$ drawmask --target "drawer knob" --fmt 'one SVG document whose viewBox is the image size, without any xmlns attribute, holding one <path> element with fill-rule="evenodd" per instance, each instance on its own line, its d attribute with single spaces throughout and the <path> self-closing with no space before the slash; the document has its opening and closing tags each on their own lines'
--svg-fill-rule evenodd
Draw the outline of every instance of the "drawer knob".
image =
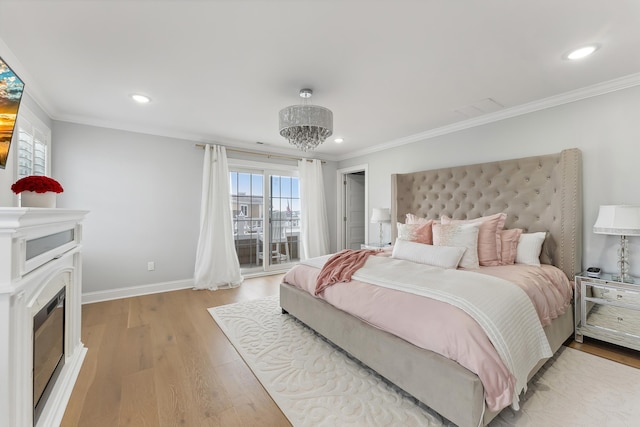
<svg viewBox="0 0 640 427">
<path fill-rule="evenodd" d="M 618 322 L 623 322 L 623 318 L 621 317 L 619 317 L 617 318 Z"/>
<path fill-rule="evenodd" d="M 618 294 L 617 297 L 618 300 L 621 300 L 623 297 L 623 295 Z"/>
</svg>

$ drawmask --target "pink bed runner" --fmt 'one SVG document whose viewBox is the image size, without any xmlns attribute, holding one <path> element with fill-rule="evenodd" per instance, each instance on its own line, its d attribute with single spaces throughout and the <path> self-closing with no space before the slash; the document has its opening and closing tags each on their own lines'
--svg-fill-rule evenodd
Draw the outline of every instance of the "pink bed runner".
<svg viewBox="0 0 640 427">
<path fill-rule="evenodd" d="M 419 347 L 435 352 L 451 359 L 478 375 L 484 385 L 487 407 L 494 412 L 511 404 L 515 387 L 515 380 L 501 360 L 495 349 L 478 323 L 463 311 L 446 303 L 396 290 L 381 287 L 358 281 L 351 281 L 326 288 L 319 296 L 334 306 L 359 318 L 374 326 L 391 333 Z M 551 320 L 564 313 L 571 300 L 572 290 L 571 284 L 562 272 L 553 266 L 545 265 L 538 267 L 519 265 L 495 267 L 483 267 L 473 271 L 496 276 L 509 280 L 522 288 L 531 299 L 543 325 L 549 324 Z M 314 295 L 320 269 L 301 264 L 290 270 L 282 280 Z"/>
</svg>

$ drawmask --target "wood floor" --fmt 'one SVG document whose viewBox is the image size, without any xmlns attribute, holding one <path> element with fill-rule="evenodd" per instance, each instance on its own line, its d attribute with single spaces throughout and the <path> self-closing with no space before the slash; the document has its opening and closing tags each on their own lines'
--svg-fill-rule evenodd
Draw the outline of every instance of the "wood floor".
<svg viewBox="0 0 640 427">
<path fill-rule="evenodd" d="M 281 275 L 245 280 L 239 288 L 214 291 L 184 290 L 84 305 L 82 321 L 82 340 L 88 351 L 61 424 L 62 427 L 167 426 L 291 426 L 288 421 L 243 361 L 209 314 L 206 308 L 277 294 Z"/>
<path fill-rule="evenodd" d="M 88 351 L 61 425 L 65 427 L 166 426 L 291 426 L 288 421 L 251 372 L 209 314 L 206 308 L 277 294 L 282 274 L 246 280 L 239 288 L 212 292 L 184 290 L 98 303 L 83 306 L 82 340 Z M 584 345 L 568 340 L 568 346 L 640 368 L 640 353 L 585 338 Z"/>
</svg>

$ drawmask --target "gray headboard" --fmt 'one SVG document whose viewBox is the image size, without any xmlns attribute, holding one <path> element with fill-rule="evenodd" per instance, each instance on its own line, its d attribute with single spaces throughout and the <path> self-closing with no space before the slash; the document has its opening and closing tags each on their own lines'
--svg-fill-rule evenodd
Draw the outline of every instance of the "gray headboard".
<svg viewBox="0 0 640 427">
<path fill-rule="evenodd" d="M 581 272 L 582 226 L 581 151 L 574 148 L 555 154 L 402 174 L 393 174 L 391 178 L 392 204 L 391 208 L 392 228 L 392 240 L 396 239 L 397 231 L 394 221 L 404 222 L 407 212 L 435 220 L 444 214 L 455 219 L 471 219 L 501 212 L 507 213 L 505 228 L 522 228 L 527 232 L 548 231 L 541 257 L 543 263 L 552 264 L 564 271 L 572 281 L 576 272 Z"/>
</svg>

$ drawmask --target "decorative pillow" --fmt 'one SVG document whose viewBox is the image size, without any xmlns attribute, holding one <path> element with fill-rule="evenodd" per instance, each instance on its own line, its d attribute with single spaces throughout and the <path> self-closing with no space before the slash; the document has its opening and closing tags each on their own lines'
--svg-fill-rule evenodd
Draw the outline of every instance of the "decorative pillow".
<svg viewBox="0 0 640 427">
<path fill-rule="evenodd" d="M 397 240 L 393 248 L 392 258 L 400 259 L 447 269 L 456 269 L 466 249 L 461 247 L 434 246 L 403 240 Z"/>
<path fill-rule="evenodd" d="M 519 239 L 515 261 L 514 263 L 540 266 L 540 262 L 539 258 L 544 240 L 546 236 L 546 232 L 536 232 L 534 233 L 522 233 Z"/>
<path fill-rule="evenodd" d="M 500 232 L 501 244 L 501 260 L 500 265 L 510 265 L 514 264 L 516 256 L 519 239 L 523 231 L 522 229 L 511 229 L 507 230 L 503 230 Z"/>
<path fill-rule="evenodd" d="M 479 267 L 478 256 L 478 251 L 477 247 L 479 230 L 481 223 L 456 224 L 433 224 L 433 239 L 434 245 L 440 246 L 461 247 L 466 248 L 459 265 L 460 267 L 473 269 Z"/>
<path fill-rule="evenodd" d="M 407 224 L 397 223 L 398 235 L 398 239 L 431 245 L 433 243 L 432 230 L 432 219 L 427 222 L 420 224 Z"/>
<path fill-rule="evenodd" d="M 441 217 L 441 224 L 457 224 L 480 223 L 478 239 L 478 252 L 479 264 L 485 266 L 495 266 L 500 265 L 501 255 L 501 243 L 500 232 L 503 228 L 506 220 L 506 213 L 500 213 L 492 215 L 469 220 L 453 220 L 445 215 Z"/>
<path fill-rule="evenodd" d="M 419 217 L 411 213 L 407 213 L 409 214 L 406 214 L 406 218 L 405 223 L 408 224 L 421 224 L 434 223 L 435 221 L 425 218 Z"/>
</svg>

